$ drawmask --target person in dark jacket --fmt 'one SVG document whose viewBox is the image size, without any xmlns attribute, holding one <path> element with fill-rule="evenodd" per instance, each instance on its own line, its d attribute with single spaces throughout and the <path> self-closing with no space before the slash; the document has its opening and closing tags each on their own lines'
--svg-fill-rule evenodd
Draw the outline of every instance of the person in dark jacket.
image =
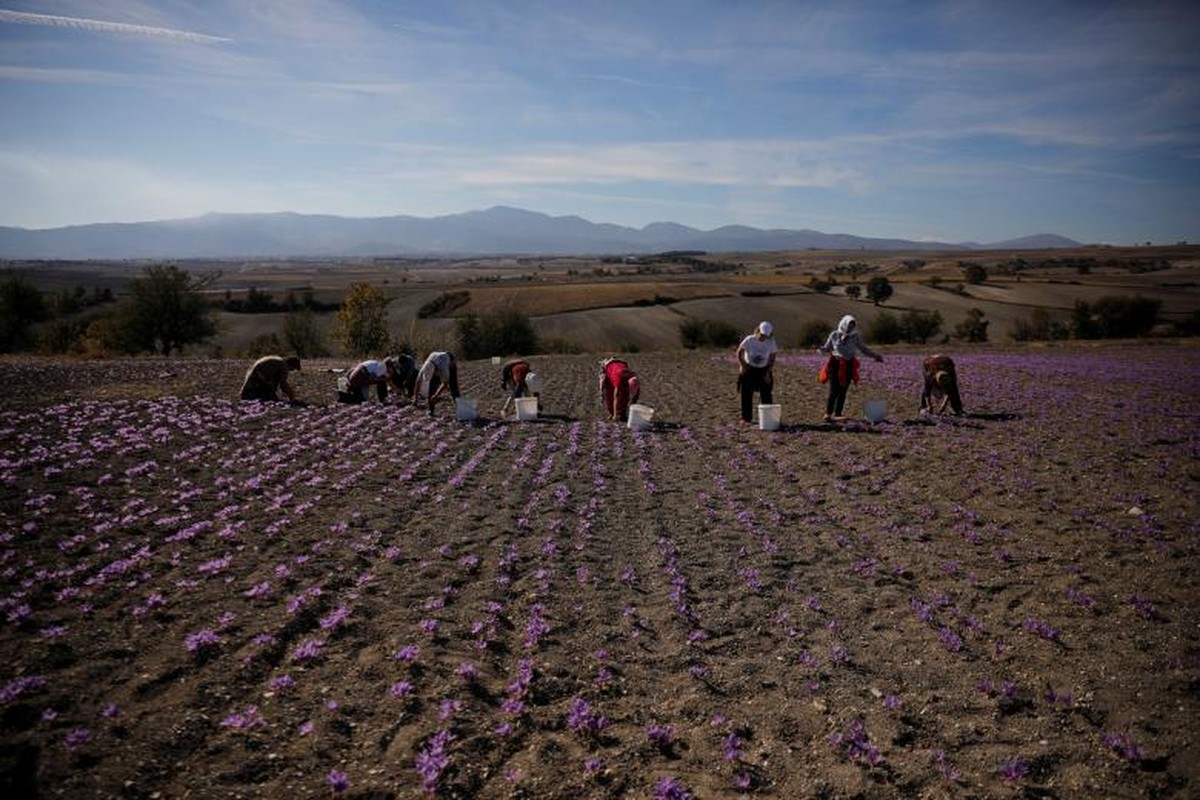
<svg viewBox="0 0 1200 800">
<path fill-rule="evenodd" d="M 292 371 L 299 371 L 301 367 L 300 359 L 294 355 L 286 358 L 278 356 L 266 356 L 257 360 L 247 371 L 240 392 L 240 400 L 280 401 L 279 392 L 282 391 L 289 401 L 295 403 L 299 402 L 293 389 L 288 382 L 288 374 Z"/>
<path fill-rule="evenodd" d="M 945 413 L 948 405 L 955 415 L 962 415 L 963 406 L 959 390 L 955 365 L 951 358 L 943 355 L 934 355 L 925 359 L 923 363 L 924 386 L 920 403 L 920 412 L 941 415 Z"/>
</svg>

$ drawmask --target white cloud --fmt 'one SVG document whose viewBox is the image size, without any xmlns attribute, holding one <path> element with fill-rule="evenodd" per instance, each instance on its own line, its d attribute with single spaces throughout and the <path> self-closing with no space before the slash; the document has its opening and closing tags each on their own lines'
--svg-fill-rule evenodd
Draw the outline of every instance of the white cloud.
<svg viewBox="0 0 1200 800">
<path fill-rule="evenodd" d="M 69 28 L 102 33 L 111 33 L 202 44 L 215 44 L 231 41 L 226 38 L 170 28 L 141 25 L 74 17 L 48 15 L 0 9 L 0 22 L 15 24 Z"/>
</svg>

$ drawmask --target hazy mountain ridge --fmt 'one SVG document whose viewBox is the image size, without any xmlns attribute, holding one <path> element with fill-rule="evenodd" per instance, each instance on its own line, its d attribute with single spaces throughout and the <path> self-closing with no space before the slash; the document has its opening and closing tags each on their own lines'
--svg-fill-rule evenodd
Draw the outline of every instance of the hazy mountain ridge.
<svg viewBox="0 0 1200 800">
<path fill-rule="evenodd" d="M 761 229 L 733 224 L 706 231 L 670 222 L 656 222 L 639 229 L 607 223 L 594 223 L 576 216 L 553 216 L 511 207 L 498 206 L 485 210 L 427 218 L 399 216 L 365 218 L 293 213 L 243 214 L 212 213 L 193 218 L 131 223 L 102 223 L 36 230 L 0 226 L 0 259 L 236 258 L 241 257 L 430 256 L 520 254 L 628 254 L 680 250 L 719 252 L 821 249 L 912 250 L 1000 249 L 1075 247 L 1080 243 L 1051 233 L 983 245 L 863 237 L 810 230 Z"/>
</svg>

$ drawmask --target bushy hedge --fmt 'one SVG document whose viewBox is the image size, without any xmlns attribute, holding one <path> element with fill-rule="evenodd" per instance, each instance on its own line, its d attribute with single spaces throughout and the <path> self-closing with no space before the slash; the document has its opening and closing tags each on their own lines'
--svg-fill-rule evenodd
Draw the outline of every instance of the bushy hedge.
<svg viewBox="0 0 1200 800">
<path fill-rule="evenodd" d="M 680 333 L 683 346 L 689 349 L 695 349 L 703 347 L 721 348 L 734 347 L 744 338 L 740 331 L 728 322 L 714 320 L 689 318 L 680 324 Z"/>
</svg>

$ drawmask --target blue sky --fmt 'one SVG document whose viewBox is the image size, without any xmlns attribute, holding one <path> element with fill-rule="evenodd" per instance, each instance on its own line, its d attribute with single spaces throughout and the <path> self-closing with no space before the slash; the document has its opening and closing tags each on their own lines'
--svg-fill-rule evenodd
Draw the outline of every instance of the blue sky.
<svg viewBox="0 0 1200 800">
<path fill-rule="evenodd" d="M 1050 231 L 1089 243 L 1200 242 L 1200 6 L 1192 2 L 971 2 L 779 2 L 362 0 L 0 0 L 0 224 L 32 228 L 194 216 L 209 212 L 292 211 L 350 216 L 439 215 L 506 205 L 636 227 L 667 220 L 705 229 L 731 224 L 947 241 L 987 242 Z"/>
</svg>

